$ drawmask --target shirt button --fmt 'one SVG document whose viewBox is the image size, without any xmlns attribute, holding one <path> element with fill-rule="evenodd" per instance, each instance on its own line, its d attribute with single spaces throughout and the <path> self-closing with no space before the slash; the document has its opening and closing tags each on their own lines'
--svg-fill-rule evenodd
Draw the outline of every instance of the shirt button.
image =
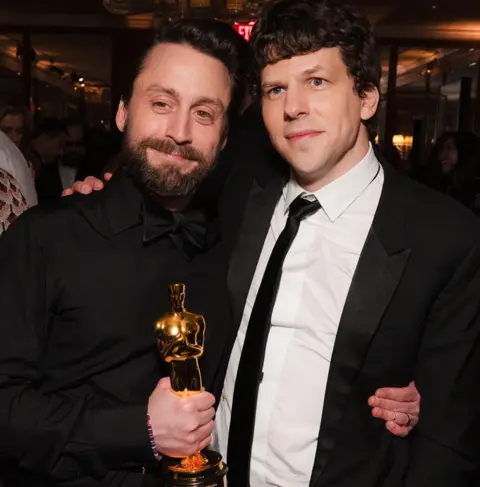
<svg viewBox="0 0 480 487">
<path fill-rule="evenodd" d="M 225 393 L 226 392 L 222 392 L 222 399 L 223 401 L 227 401 L 227 397 Z"/>
</svg>

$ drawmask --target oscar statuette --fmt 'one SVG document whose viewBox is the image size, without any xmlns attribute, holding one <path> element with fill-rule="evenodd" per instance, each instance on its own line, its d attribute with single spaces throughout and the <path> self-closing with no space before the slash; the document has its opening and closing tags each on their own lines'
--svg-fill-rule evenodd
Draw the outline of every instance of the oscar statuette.
<svg viewBox="0 0 480 487">
<path fill-rule="evenodd" d="M 203 355 L 206 324 L 203 316 L 189 312 L 185 308 L 185 285 L 178 283 L 169 286 L 170 297 L 172 305 L 172 311 L 162 316 L 155 326 L 155 334 L 160 354 L 163 359 L 171 365 L 171 380 L 172 392 L 182 398 L 203 392 L 202 378 L 198 360 Z M 206 450 L 181 459 L 163 457 L 163 462 L 166 473 L 168 487 L 223 487 L 227 468 L 223 462 L 220 454 L 210 450 Z"/>
</svg>

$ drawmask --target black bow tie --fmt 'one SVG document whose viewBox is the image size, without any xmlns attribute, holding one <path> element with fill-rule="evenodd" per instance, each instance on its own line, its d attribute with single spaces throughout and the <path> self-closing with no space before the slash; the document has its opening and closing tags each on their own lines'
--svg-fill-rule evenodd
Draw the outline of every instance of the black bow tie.
<svg viewBox="0 0 480 487">
<path fill-rule="evenodd" d="M 205 251 L 212 247 L 218 238 L 218 231 L 216 219 L 208 219 L 206 213 L 201 209 L 193 209 L 182 212 L 171 212 L 161 209 L 154 212 L 145 212 L 144 233 L 144 242 L 168 235 L 179 250 L 183 252 L 188 259 L 192 259 L 197 254 Z"/>
</svg>

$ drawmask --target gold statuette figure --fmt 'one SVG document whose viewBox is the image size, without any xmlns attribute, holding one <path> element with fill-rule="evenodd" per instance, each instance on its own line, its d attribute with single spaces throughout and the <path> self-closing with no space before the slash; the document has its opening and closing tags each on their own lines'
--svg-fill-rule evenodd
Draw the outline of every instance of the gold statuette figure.
<svg viewBox="0 0 480 487">
<path fill-rule="evenodd" d="M 198 360 L 203 355 L 206 324 L 203 316 L 189 312 L 185 308 L 185 299 L 186 293 L 184 284 L 171 284 L 169 289 L 172 306 L 172 311 L 162 316 L 155 326 L 155 333 L 160 354 L 165 361 L 171 364 L 171 380 L 172 392 L 181 397 L 197 394 L 203 391 L 202 378 Z M 204 453 L 198 452 L 188 457 L 180 459 L 163 458 L 167 473 L 167 482 L 170 487 L 182 487 L 186 486 L 205 487 L 218 487 L 223 486 L 223 478 L 226 474 L 227 468 L 218 453 L 209 450 Z"/>
</svg>

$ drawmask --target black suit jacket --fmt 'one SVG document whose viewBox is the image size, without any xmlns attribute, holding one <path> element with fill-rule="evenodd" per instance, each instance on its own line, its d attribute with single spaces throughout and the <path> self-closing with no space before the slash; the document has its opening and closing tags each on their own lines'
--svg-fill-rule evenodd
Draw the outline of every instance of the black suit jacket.
<svg viewBox="0 0 480 487">
<path fill-rule="evenodd" d="M 0 481 L 7 487 L 137 487 L 162 484 L 148 438 L 147 415 L 148 399 L 160 378 L 168 374 L 167 366 L 160 360 L 153 331 L 156 320 L 172 307 L 168 297 L 168 284 L 184 281 L 187 288 L 186 308 L 205 316 L 207 327 L 205 340 L 208 345 L 201 363 L 205 387 L 210 390 L 213 372 L 208 357 L 222 346 L 228 310 L 221 239 L 209 250 L 188 260 L 169 237 L 161 234 L 161 212 L 147 202 L 122 171 L 118 171 L 104 191 L 93 195 L 64 198 L 55 206 L 33 208 L 20 217 L 0 239 L 0 442 Z M 145 465 L 148 475 L 141 475 Z"/>
<path fill-rule="evenodd" d="M 310 487 L 395 487 L 403 485 L 411 487 L 466 487 L 472 485 L 478 448 L 480 297 L 480 230 L 476 217 L 453 201 L 399 175 L 387 164 L 383 164 L 385 179 L 382 195 L 350 288 L 339 326 L 331 362 L 314 466 Z M 220 395 L 230 354 L 240 322 L 247 295 L 275 207 L 288 176 L 288 169 L 267 143 L 257 147 L 256 157 L 246 157 L 232 172 L 223 198 L 224 224 L 231 239 L 232 256 L 228 276 L 228 285 L 232 302 L 234 324 L 217 367 L 215 394 Z M 380 386 L 406 386 L 413 377 L 422 397 L 420 421 L 413 433 L 406 439 L 395 437 L 386 430 L 383 422 L 372 417 L 366 400 Z"/>
</svg>

